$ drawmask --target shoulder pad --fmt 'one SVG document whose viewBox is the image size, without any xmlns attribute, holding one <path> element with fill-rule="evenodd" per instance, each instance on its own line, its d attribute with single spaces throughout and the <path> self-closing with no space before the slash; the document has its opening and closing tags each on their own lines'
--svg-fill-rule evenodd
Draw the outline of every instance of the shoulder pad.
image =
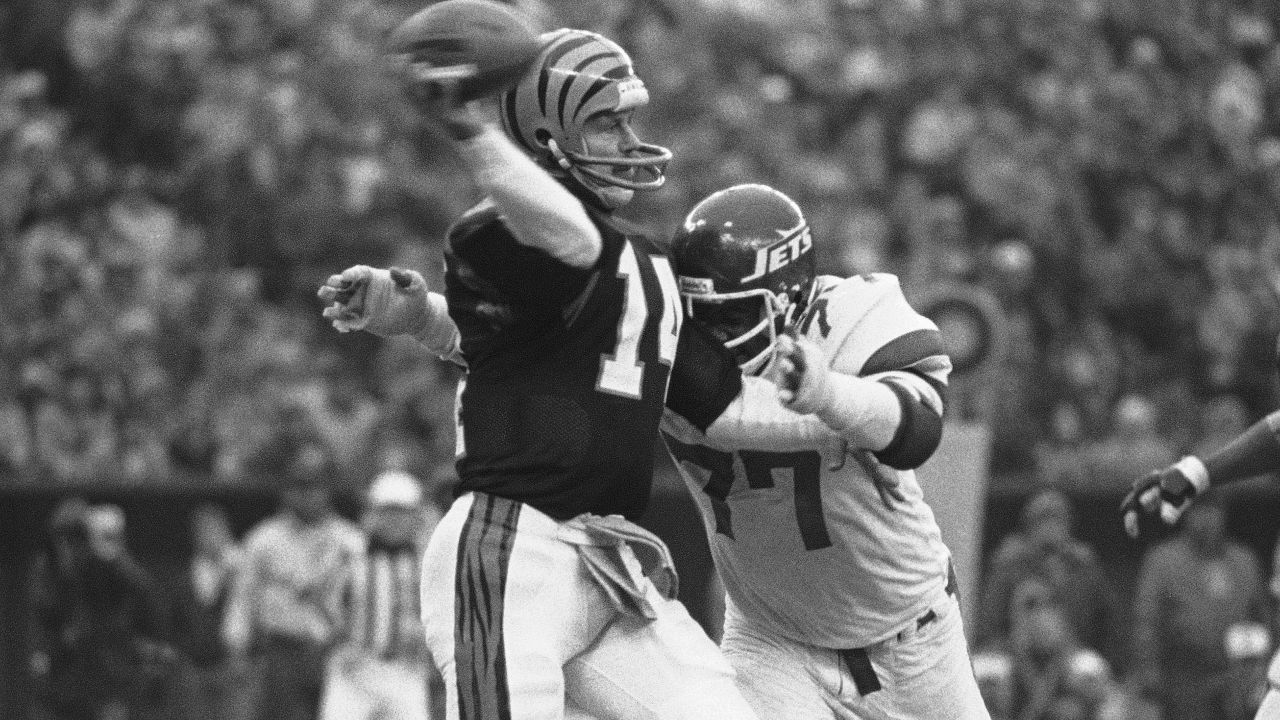
<svg viewBox="0 0 1280 720">
<path fill-rule="evenodd" d="M 834 362 L 836 353 L 856 327 L 883 301 L 902 297 L 901 289 L 896 276 L 884 272 L 843 278 L 827 275 L 820 276 L 816 279 L 817 291 L 799 326 L 801 334 L 818 344 Z"/>
<path fill-rule="evenodd" d="M 814 300 L 800 327 L 802 333 L 821 347 L 835 370 L 848 374 L 865 375 L 913 367 L 936 366 L 944 378 L 949 365 L 937 326 L 910 306 L 902 291 L 896 276 L 884 272 L 825 282 L 822 291 Z"/>
</svg>

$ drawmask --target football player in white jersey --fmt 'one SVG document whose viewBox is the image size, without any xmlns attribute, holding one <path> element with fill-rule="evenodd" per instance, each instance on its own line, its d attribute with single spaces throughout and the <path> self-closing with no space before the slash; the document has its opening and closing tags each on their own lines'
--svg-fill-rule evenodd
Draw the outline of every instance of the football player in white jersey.
<svg viewBox="0 0 1280 720">
<path fill-rule="evenodd" d="M 1204 456 L 1188 455 L 1168 467 L 1153 471 L 1133 482 L 1132 487 L 1122 503 L 1123 523 L 1128 534 L 1135 539 L 1152 526 L 1175 524 L 1197 496 L 1209 489 L 1211 483 L 1220 485 L 1268 473 L 1280 472 L 1280 411 L 1275 411 L 1255 423 L 1221 448 Z M 1280 720 L 1280 652 L 1272 658 L 1267 674 L 1269 688 L 1255 716 L 1255 720 Z M 1260 644 L 1263 649 L 1266 644 L 1263 639 Z"/>
<path fill-rule="evenodd" d="M 944 388 L 950 368 L 936 325 L 910 308 L 894 275 L 815 276 L 811 232 L 798 206 L 783 193 L 763 185 L 739 185 L 714 193 L 692 208 L 674 239 L 671 254 L 688 316 L 706 324 L 737 356 L 746 374 L 782 373 L 780 398 L 793 410 L 818 416 L 830 429 L 818 435 L 789 432 L 770 414 L 761 418 L 743 417 L 733 433 L 716 426 L 703 433 L 669 411 L 661 428 L 674 460 L 702 511 L 715 564 L 727 594 L 722 649 L 737 672 L 740 687 L 760 717 L 878 719 L 917 718 L 971 720 L 989 717 L 972 672 L 946 546 L 912 470 L 929 458 L 941 439 Z"/>
</svg>

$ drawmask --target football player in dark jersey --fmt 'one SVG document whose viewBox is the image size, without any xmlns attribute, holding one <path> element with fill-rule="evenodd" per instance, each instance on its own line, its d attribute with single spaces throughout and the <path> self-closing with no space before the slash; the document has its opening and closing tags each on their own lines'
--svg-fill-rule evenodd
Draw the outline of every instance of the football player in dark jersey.
<svg viewBox="0 0 1280 720">
<path fill-rule="evenodd" d="M 753 718 L 716 646 L 674 597 L 674 572 L 664 543 L 632 522 L 644 510 L 651 484 L 653 451 L 669 384 L 681 415 L 704 429 L 740 391 L 742 381 L 737 367 L 714 339 L 683 327 L 677 284 L 668 261 L 645 236 L 611 214 L 639 191 L 660 187 L 669 151 L 640 141 L 630 125 L 631 112 L 647 104 L 648 94 L 623 48 L 595 33 L 564 28 L 544 35 L 541 55 L 529 73 L 499 100 L 503 133 L 485 125 L 440 87 L 424 88 L 423 120 L 447 132 L 486 199 L 453 224 L 446 241 L 446 296 L 429 295 L 419 274 L 357 266 L 331 278 L 319 293 L 335 326 L 387 335 L 407 333 L 467 368 L 458 414 L 460 495 L 434 532 L 423 562 L 422 605 L 428 645 L 446 682 L 450 718 L 561 718 L 568 711 L 604 718 Z M 445 333 L 434 331 L 432 322 L 447 318 Z"/>
</svg>

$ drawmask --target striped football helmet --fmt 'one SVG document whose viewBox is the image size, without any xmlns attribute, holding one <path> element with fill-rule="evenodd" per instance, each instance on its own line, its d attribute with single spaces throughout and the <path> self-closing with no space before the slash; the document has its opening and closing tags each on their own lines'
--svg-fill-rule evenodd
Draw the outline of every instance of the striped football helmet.
<svg viewBox="0 0 1280 720">
<path fill-rule="evenodd" d="M 735 355 L 743 371 L 751 374 L 762 369 L 772 357 L 779 333 L 807 307 L 815 287 L 816 269 L 810 229 L 797 203 L 775 188 L 759 184 L 743 184 L 716 191 L 693 207 L 672 241 L 671 256 L 688 316 L 702 321 Z"/>
<path fill-rule="evenodd" d="M 618 207 L 630 201 L 633 191 L 655 189 L 663 185 L 665 167 L 672 157 L 669 149 L 641 142 L 631 157 L 602 157 L 588 154 L 582 138 L 583 122 L 599 112 L 622 112 L 645 106 L 650 98 L 642 80 L 636 75 L 630 57 L 618 44 L 594 32 L 565 28 L 542 34 L 543 48 L 532 69 L 513 88 L 500 97 L 500 116 L 504 130 L 513 140 L 555 175 L 572 177 L 607 207 Z M 646 177 L 622 177 L 614 171 L 632 168 Z"/>
</svg>

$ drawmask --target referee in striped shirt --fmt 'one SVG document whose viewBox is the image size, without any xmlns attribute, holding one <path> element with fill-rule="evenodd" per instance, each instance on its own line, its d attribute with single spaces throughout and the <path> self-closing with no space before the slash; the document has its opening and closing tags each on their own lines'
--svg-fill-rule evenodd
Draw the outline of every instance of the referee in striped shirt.
<svg viewBox="0 0 1280 720">
<path fill-rule="evenodd" d="M 364 526 L 368 537 L 366 553 L 352 566 L 345 593 L 346 639 L 332 657 L 327 673 L 321 720 L 427 720 L 432 717 L 431 702 L 434 669 L 426 649 L 420 617 L 419 584 L 421 552 L 439 511 L 426 501 L 420 481 L 401 471 L 386 471 L 373 480 L 368 492 Z"/>
</svg>

